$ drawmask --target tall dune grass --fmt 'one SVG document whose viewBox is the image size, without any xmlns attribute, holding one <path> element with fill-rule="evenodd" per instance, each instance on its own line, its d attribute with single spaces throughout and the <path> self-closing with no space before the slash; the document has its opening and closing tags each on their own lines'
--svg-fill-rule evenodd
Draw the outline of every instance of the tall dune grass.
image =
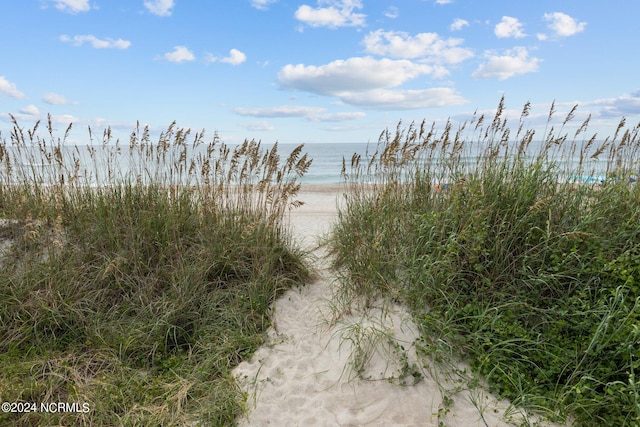
<svg viewBox="0 0 640 427">
<path fill-rule="evenodd" d="M 589 118 L 569 134 L 565 129 L 574 118 L 575 108 L 554 128 L 554 107 L 550 110 L 547 129 L 541 137 L 526 128 L 530 105 L 526 104 L 514 132 L 504 117 L 504 99 L 500 100 L 495 117 L 475 116 L 455 130 L 450 121 L 441 129 L 423 124 L 398 125 L 396 132 L 383 131 L 375 152 L 343 162 L 343 175 L 352 188 L 329 243 L 342 277 L 341 299 L 348 304 L 367 304 L 381 297 L 401 300 L 411 309 L 424 334 L 423 351 L 433 355 L 457 355 L 468 359 L 475 371 L 483 375 L 496 392 L 521 407 L 584 426 L 640 426 L 640 388 L 636 379 L 640 366 L 640 186 L 636 182 L 639 164 L 640 125 L 629 128 L 623 118 L 610 138 L 598 143 L 596 135 L 587 136 Z M 590 184 L 580 177 L 592 175 L 597 160 L 607 179 Z"/>
<path fill-rule="evenodd" d="M 42 137 L 38 124 L 25 132 L 14 119 L 9 141 L 0 137 L 0 237 L 5 241 L 0 251 L 0 395 L 1 401 L 48 403 L 62 402 L 88 404 L 88 413 L 0 413 L 0 425 L 230 425 L 244 409 L 245 398 L 231 377 L 232 368 L 249 357 L 262 342 L 270 321 L 269 304 L 288 287 L 303 283 L 309 274 L 303 253 L 292 244 L 283 215 L 297 205 L 298 180 L 311 164 L 300 145 L 282 160 L 275 146 L 267 151 L 257 141 L 247 141 L 232 150 L 215 136 L 207 143 L 203 132 L 193 134 L 173 124 L 153 143 L 148 128 L 135 128 L 126 147 L 114 141 L 108 128 L 98 144 L 89 129 L 91 145 L 70 147 L 66 142 L 71 125 L 62 138 L 56 137 L 50 118 Z"/>
</svg>

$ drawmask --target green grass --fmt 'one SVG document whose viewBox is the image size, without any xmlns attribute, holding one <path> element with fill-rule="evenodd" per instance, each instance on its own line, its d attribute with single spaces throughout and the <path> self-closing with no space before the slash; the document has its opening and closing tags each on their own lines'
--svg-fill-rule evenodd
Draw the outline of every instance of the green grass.
<svg viewBox="0 0 640 427">
<path fill-rule="evenodd" d="M 270 303 L 287 288 L 303 284 L 310 274 L 304 253 L 293 245 L 282 215 L 296 205 L 297 178 L 305 173 L 310 163 L 300 146 L 281 162 L 276 147 L 266 151 L 256 141 L 247 141 L 233 151 L 215 137 L 207 144 L 202 133 L 190 137 L 188 131 L 171 126 L 155 144 L 150 141 L 148 129 L 135 129 L 128 147 L 123 147 L 106 132 L 100 145 L 65 150 L 65 137 L 56 138 L 49 120 L 47 138 L 39 137 L 38 125 L 25 133 L 15 120 L 9 143 L 3 139 L 0 145 L 0 217 L 4 218 L 0 236 L 13 242 L 0 259 L 0 397 L 1 401 L 88 403 L 88 413 L 0 413 L 0 424 L 16 426 L 57 425 L 229 425 L 244 411 L 246 397 L 231 377 L 231 369 L 247 358 L 263 343 L 270 320 Z M 127 176 L 117 164 L 123 159 L 139 161 Z M 95 164 L 87 170 L 79 161 L 84 148 Z M 109 172 L 100 182 L 100 167 Z M 106 159 L 95 153 L 109 149 Z"/>
<path fill-rule="evenodd" d="M 549 112 L 549 125 L 542 138 L 526 128 L 529 105 L 525 105 L 517 130 L 511 131 L 503 114 L 504 99 L 490 122 L 481 115 L 453 130 L 450 122 L 441 130 L 415 124 L 382 134 L 376 151 L 365 158 L 354 157 L 349 165 L 346 161 L 342 171 L 352 189 L 329 244 L 343 279 L 340 299 L 349 302 L 373 301 L 381 297 L 399 299 L 410 308 L 423 333 L 423 352 L 441 359 L 452 351 L 469 361 L 474 371 L 484 377 L 495 392 L 523 408 L 560 420 L 572 418 L 577 426 L 640 426 L 640 387 L 637 382 L 640 360 L 640 186 L 626 179 L 638 173 L 639 125 L 628 129 L 623 118 L 613 136 L 595 148 L 596 136 L 586 138 L 588 119 L 571 135 L 563 129 L 572 121 L 575 107 L 556 130 L 552 125 L 554 109 Z M 584 184 L 566 178 L 591 174 L 589 159 L 605 158 L 608 180 L 599 184 Z M 532 153 L 533 140 L 543 140 L 541 148 Z M 571 167 L 570 159 L 577 159 L 577 166 Z"/>
</svg>

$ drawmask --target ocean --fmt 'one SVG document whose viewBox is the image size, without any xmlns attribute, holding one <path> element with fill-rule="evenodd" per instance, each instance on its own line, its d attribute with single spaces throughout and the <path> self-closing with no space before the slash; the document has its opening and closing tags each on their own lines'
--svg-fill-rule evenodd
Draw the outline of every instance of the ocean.
<svg viewBox="0 0 640 427">
<path fill-rule="evenodd" d="M 330 143 L 326 144 L 318 143 L 310 143 L 304 145 L 304 150 L 313 161 L 308 172 L 301 179 L 301 183 L 327 184 L 343 182 L 343 178 L 340 175 L 342 167 L 342 160 L 345 159 L 348 167 L 354 154 L 360 154 L 364 159 L 368 148 L 370 152 L 376 151 L 376 143 Z M 280 144 L 278 150 L 283 153 L 289 153 L 297 146 L 293 144 Z"/>
<path fill-rule="evenodd" d="M 96 145 L 93 159 L 89 154 L 88 146 L 63 146 L 62 156 L 70 171 L 74 157 L 79 160 L 83 180 L 93 185 L 109 182 L 108 170 L 117 171 L 116 180 L 129 174 L 135 177 L 136 171 L 152 169 L 156 177 L 169 176 L 171 167 L 177 159 L 177 154 L 172 158 L 170 153 L 165 162 L 159 165 L 153 162 L 149 164 L 142 159 L 130 158 L 128 146 L 121 146 L 120 153 L 115 156 L 107 156 L 104 146 Z M 303 183 L 318 184 L 331 184 L 343 182 L 341 172 L 343 157 L 346 162 L 348 172 L 353 154 L 361 155 L 363 165 L 366 164 L 367 152 L 372 153 L 377 149 L 377 143 L 310 143 L 304 145 L 303 153 L 307 153 L 313 161 L 307 173 L 299 181 Z M 14 172 L 8 173 L 6 162 L 0 160 L 0 180 L 23 181 L 35 172 L 35 175 L 58 181 L 61 169 L 57 168 L 54 162 L 44 160 L 35 147 L 32 151 L 21 148 L 19 154 L 15 147 L 7 146 L 5 156 L 10 154 Z M 582 171 L 575 175 L 568 175 L 564 177 L 588 182 L 606 180 L 606 154 L 602 160 L 590 161 Z M 580 158 L 574 156 L 566 155 L 558 157 L 557 165 L 560 170 L 571 171 L 577 167 Z M 278 151 L 282 162 L 298 144 L 278 144 Z M 472 168 L 477 161 L 477 153 L 470 153 L 460 161 Z M 201 146 L 196 150 L 189 150 L 190 155 L 195 157 L 205 152 L 206 147 Z M 17 176 L 16 162 L 22 167 L 25 176 Z M 533 143 L 531 147 L 533 153 L 540 147 Z M 263 144 L 263 148 L 269 148 L 273 144 Z M 114 146 L 106 146 L 110 150 L 114 150 Z M 233 145 L 228 146 L 233 149 Z"/>
<path fill-rule="evenodd" d="M 348 172 L 352 156 L 356 154 L 360 155 L 363 165 L 368 152 L 370 156 L 377 148 L 377 143 L 332 143 L 328 144 L 316 143 L 314 144 L 305 144 L 304 150 L 313 160 L 309 171 L 300 181 L 304 183 L 338 183 L 344 180 L 341 176 L 342 160 L 345 159 Z M 578 175 L 570 175 L 575 172 L 570 172 L 567 176 L 561 177 L 561 179 L 574 179 L 580 181 L 591 182 L 602 181 L 606 179 L 607 167 L 606 154 L 598 160 L 583 160 L 583 169 Z M 575 171 L 579 164 L 579 156 L 555 156 L 555 163 L 560 171 Z M 461 158 L 461 162 L 471 169 L 476 165 L 478 158 L 478 152 L 473 153 Z M 296 145 L 283 144 L 279 146 L 279 151 L 284 154 L 290 152 Z M 542 142 L 531 144 L 530 149 L 532 156 L 541 148 Z"/>
<path fill-rule="evenodd" d="M 4 162 L 0 157 L 0 179 L 11 180 L 11 183 L 27 180 L 34 176 L 43 177 L 47 180 L 59 181 L 60 170 L 73 170 L 74 159 L 78 159 L 80 176 L 91 185 L 97 185 L 108 182 L 114 178 L 118 180 L 130 173 L 135 177 L 138 171 L 151 170 L 154 176 L 169 176 L 171 167 L 178 161 L 178 152 L 169 150 L 165 160 L 159 164 L 154 161 L 148 162 L 141 158 L 132 158 L 129 153 L 129 146 L 121 145 L 119 153 L 115 151 L 115 146 L 94 145 L 90 148 L 95 150 L 93 156 L 89 154 L 89 145 L 62 146 L 62 157 L 67 168 L 60 167 L 51 158 L 47 159 L 35 148 L 18 148 L 7 145 Z M 313 161 L 307 173 L 299 181 L 303 183 L 330 184 L 342 182 L 341 171 L 343 156 L 349 163 L 354 152 L 364 156 L 368 148 L 375 149 L 375 144 L 371 146 L 365 143 L 334 143 L 328 144 L 313 143 L 305 144 L 302 153 L 306 153 Z M 278 144 L 278 153 L 282 163 L 299 144 Z M 195 159 L 198 155 L 206 153 L 206 147 L 202 144 L 197 150 L 189 149 L 190 156 Z M 11 170 L 7 168 L 6 156 L 10 158 Z M 273 144 L 262 144 L 263 149 L 271 148 Z M 114 176 L 108 177 L 108 170 L 115 172 Z M 229 144 L 232 151 L 235 145 Z M 218 153 L 216 149 L 213 158 Z"/>
</svg>

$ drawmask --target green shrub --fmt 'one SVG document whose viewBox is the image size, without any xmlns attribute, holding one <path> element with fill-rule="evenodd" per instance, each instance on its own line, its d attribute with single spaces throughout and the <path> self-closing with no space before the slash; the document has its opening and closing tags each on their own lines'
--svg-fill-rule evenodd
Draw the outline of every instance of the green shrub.
<svg viewBox="0 0 640 427">
<path fill-rule="evenodd" d="M 49 121 L 50 141 L 37 137 L 37 126 L 25 137 L 15 121 L 10 143 L 0 143 L 0 216 L 11 219 L 1 230 L 13 243 L 1 257 L 0 278 L 0 396 L 2 401 L 63 402 L 89 403 L 88 413 L 0 413 L 0 425 L 183 425 L 200 420 L 204 425 L 230 425 L 243 412 L 245 397 L 231 377 L 231 370 L 259 347 L 270 324 L 269 307 L 276 297 L 292 286 L 303 284 L 309 274 L 302 251 L 293 246 L 282 218 L 289 206 L 296 206 L 297 179 L 311 164 L 298 147 L 281 163 L 276 148 L 264 151 L 256 141 L 247 141 L 232 151 L 215 138 L 206 147 L 207 156 L 190 154 L 202 143 L 202 134 L 196 135 L 192 144 L 186 142 L 188 131 L 169 128 L 155 145 L 149 142 L 148 129 L 133 133 L 126 161 L 133 165 L 129 176 L 118 168 L 120 144 L 106 139 L 101 149 L 112 150 L 106 160 L 97 157 L 95 146 L 88 149 L 97 170 L 82 170 L 77 146 L 70 159 L 63 156 L 64 141 L 56 141 Z M 99 176 L 105 166 L 111 179 L 93 186 L 88 176 Z M 19 161 L 22 156 L 31 156 L 28 164 L 47 163 L 47 168 L 36 168 Z"/>
<path fill-rule="evenodd" d="M 638 167 L 639 126 L 626 131 L 624 118 L 612 137 L 595 148 L 595 136 L 580 141 L 576 138 L 587 129 L 588 119 L 578 128 L 572 141 L 562 131 L 574 116 L 573 108 L 556 134 L 551 125 L 554 108 L 549 115 L 549 132 L 543 136 L 540 150 L 532 152 L 535 132 L 522 130 L 530 107 L 526 104 L 514 139 L 503 116 L 504 99 L 490 123 L 481 116 L 461 125 L 454 135 L 450 121 L 439 135 L 434 126 L 398 126 L 395 135 L 383 132 L 376 152 L 361 162 L 355 158 L 349 171 L 343 166 L 345 178 L 353 188 L 330 243 L 344 276 L 343 293 L 352 297 L 365 294 L 369 299 L 389 295 L 402 299 L 412 310 L 425 335 L 425 343 L 445 342 L 469 360 L 473 368 L 487 379 L 495 391 L 518 405 L 553 416 L 574 416 L 578 425 L 640 425 L 640 396 L 636 381 L 640 343 L 640 249 L 640 187 L 625 180 Z M 588 159 L 608 155 L 606 169 L 609 180 L 600 184 L 584 184 L 570 177 L 590 174 Z"/>
</svg>

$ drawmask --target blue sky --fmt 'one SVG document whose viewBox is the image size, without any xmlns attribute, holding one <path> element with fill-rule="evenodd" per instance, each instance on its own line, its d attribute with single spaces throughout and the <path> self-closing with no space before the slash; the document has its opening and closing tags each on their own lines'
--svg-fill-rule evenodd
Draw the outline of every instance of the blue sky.
<svg viewBox="0 0 640 427">
<path fill-rule="evenodd" d="M 97 133 L 108 126 L 125 140 L 138 120 L 158 133 L 174 120 L 182 127 L 218 133 L 223 141 L 236 144 L 246 138 L 287 143 L 375 141 L 384 127 L 395 127 L 399 119 L 441 123 L 449 117 L 463 121 L 475 111 L 492 113 L 503 93 L 514 128 L 525 101 L 533 106 L 528 126 L 543 129 L 551 102 L 555 100 L 559 122 L 574 104 L 579 103 L 576 127 L 591 113 L 590 133 L 611 134 L 623 115 L 634 125 L 640 116 L 639 1 L 543 0 L 532 1 L 426 0 L 375 1 L 371 0 L 237 0 L 215 1 L 158 0 L 23 0 L 0 2 L 0 38 L 0 130 L 7 139 L 11 113 L 26 127 L 50 113 L 57 128 L 63 130 L 71 120 L 75 127 L 74 141 L 84 142 L 88 125 Z"/>
</svg>

